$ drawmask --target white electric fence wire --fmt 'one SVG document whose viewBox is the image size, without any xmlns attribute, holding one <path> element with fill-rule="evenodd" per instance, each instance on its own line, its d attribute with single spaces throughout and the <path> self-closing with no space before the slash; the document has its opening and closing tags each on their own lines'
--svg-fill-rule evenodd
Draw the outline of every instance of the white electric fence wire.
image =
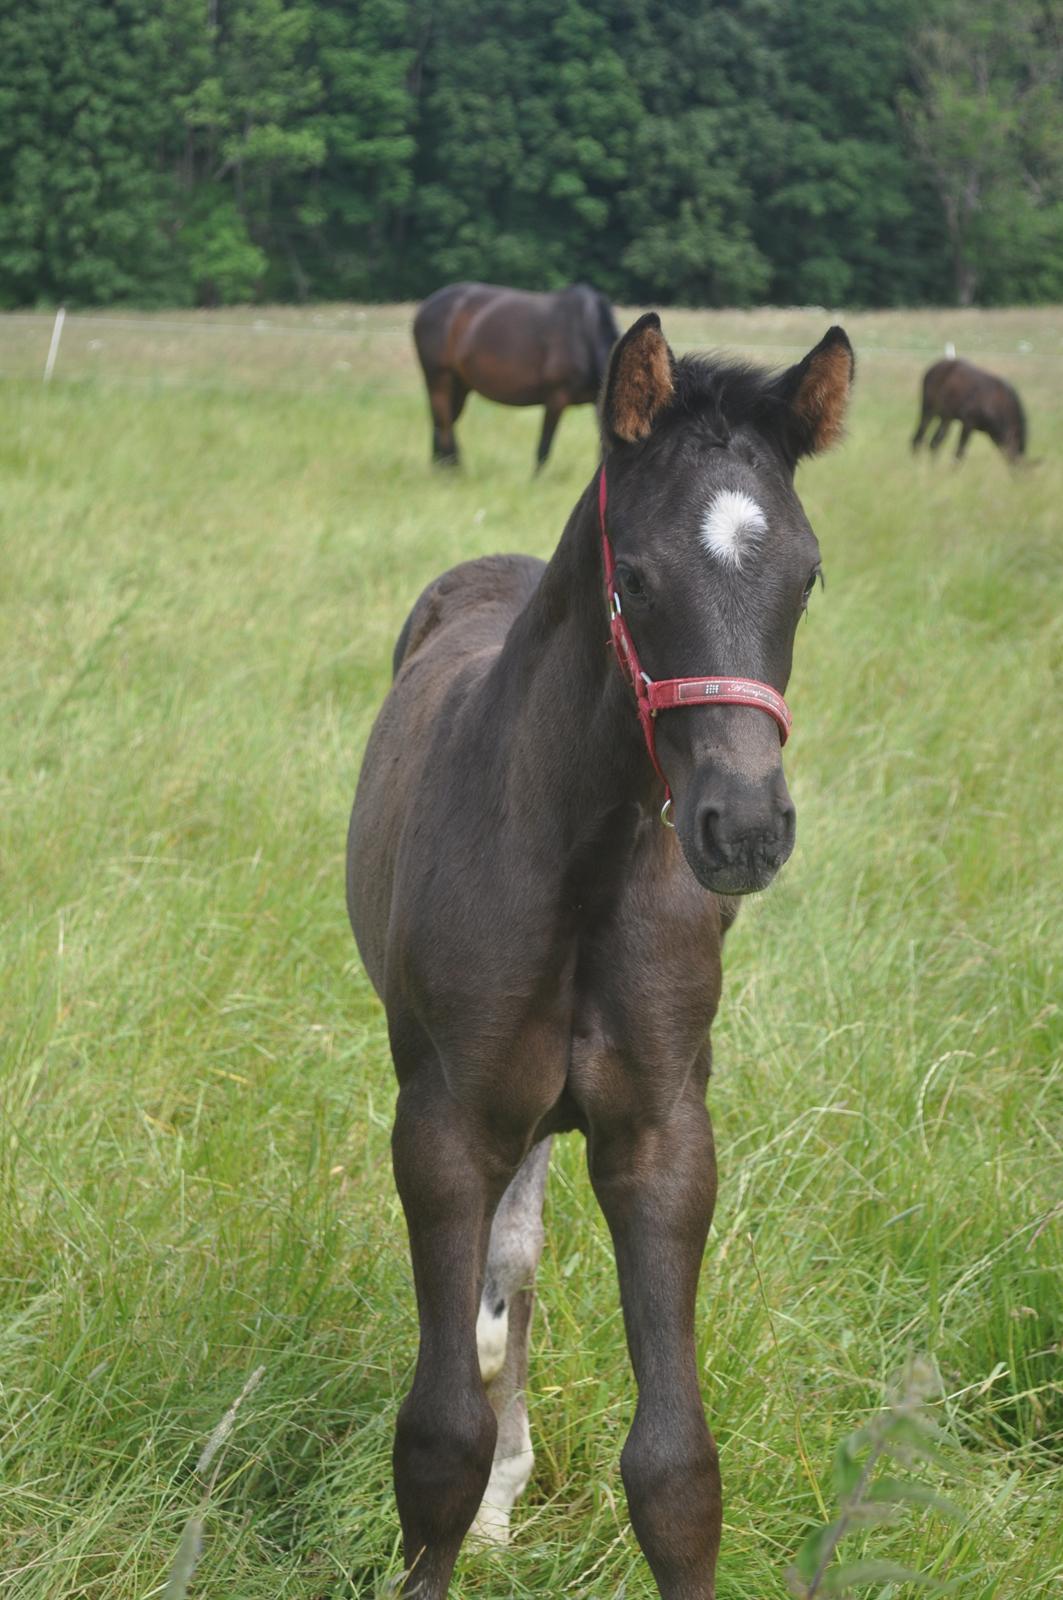
<svg viewBox="0 0 1063 1600">
<path fill-rule="evenodd" d="M 380 321 L 371 309 L 339 308 L 332 312 L 316 312 L 294 324 L 261 315 L 249 320 L 216 317 L 214 313 L 192 313 L 184 320 L 146 315 L 69 313 L 62 306 L 54 313 L 16 312 L 0 314 L 0 378 L 26 376 L 24 371 L 4 360 L 5 346 L 10 352 L 20 330 L 51 323 L 51 336 L 42 380 L 47 383 L 53 376 L 64 326 L 68 324 L 64 376 L 68 380 L 92 376 L 119 383 L 169 388 L 268 387 L 292 393 L 311 393 L 349 382 L 357 373 L 360 355 L 382 342 L 409 341 L 412 307 L 393 308 L 396 321 Z M 227 359 L 212 378 L 213 367 L 194 373 L 177 370 L 172 353 L 173 336 L 223 336 L 228 342 L 245 341 L 248 352 L 273 336 L 312 343 L 315 336 L 337 340 L 346 357 L 316 369 L 318 382 L 293 382 L 291 373 L 256 371 L 235 375 Z M 903 346 L 857 341 L 858 358 L 895 360 L 927 365 L 944 350 L 951 357 L 958 346 L 928 328 L 927 341 Z M 1055 345 L 1063 346 L 1063 329 L 1057 338 L 1053 330 L 1038 349 L 1025 337 L 1008 346 L 974 344 L 963 350 L 975 362 L 1000 360 L 1059 361 Z M 679 350 L 709 345 L 782 358 L 807 350 L 807 341 L 735 338 L 733 327 L 729 337 L 715 340 L 710 330 L 703 340 L 676 340 Z M 144 338 L 147 372 L 111 367 L 105 335 L 109 332 L 120 337 L 134 331 Z M 167 336 L 171 349 L 152 367 L 148 342 L 154 335 Z M 77 334 L 81 331 L 97 335 L 76 345 Z M 91 365 L 84 365 L 85 350 L 91 353 Z M 706 313 L 710 328 L 715 315 Z M 719 317 L 726 329 L 726 312 Z"/>
</svg>

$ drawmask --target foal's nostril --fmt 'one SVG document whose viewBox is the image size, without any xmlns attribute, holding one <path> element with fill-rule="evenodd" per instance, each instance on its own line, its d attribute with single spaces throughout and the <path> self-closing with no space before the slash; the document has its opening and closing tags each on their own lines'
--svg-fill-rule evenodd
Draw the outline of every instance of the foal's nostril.
<svg viewBox="0 0 1063 1600">
<path fill-rule="evenodd" d="M 720 835 L 721 814 L 717 808 L 711 805 L 703 805 L 698 811 L 698 833 L 703 848 L 710 859 L 717 859 L 722 855 Z"/>
</svg>

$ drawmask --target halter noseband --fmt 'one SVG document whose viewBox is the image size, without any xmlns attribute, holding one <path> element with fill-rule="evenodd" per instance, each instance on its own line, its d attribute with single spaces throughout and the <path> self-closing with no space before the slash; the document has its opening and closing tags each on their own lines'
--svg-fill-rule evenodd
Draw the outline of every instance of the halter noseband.
<svg viewBox="0 0 1063 1600">
<path fill-rule="evenodd" d="M 665 800 L 661 813 L 662 821 L 673 827 L 668 814 L 672 806 L 671 790 L 656 753 L 655 720 L 661 710 L 708 705 L 746 705 L 762 710 L 772 717 L 778 726 L 781 744 L 785 744 L 792 726 L 792 716 L 782 696 L 764 682 L 740 677 L 692 677 L 652 680 L 641 668 L 635 644 L 622 610 L 616 580 L 616 558 L 606 528 L 607 487 L 604 463 L 599 470 L 598 503 L 607 605 L 609 610 L 611 640 L 620 668 L 634 689 L 637 713 L 651 762 L 665 789 Z"/>
</svg>

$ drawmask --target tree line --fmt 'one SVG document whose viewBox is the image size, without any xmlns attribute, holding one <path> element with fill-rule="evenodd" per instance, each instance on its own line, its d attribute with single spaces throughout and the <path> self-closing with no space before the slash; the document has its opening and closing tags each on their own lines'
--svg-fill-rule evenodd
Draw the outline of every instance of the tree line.
<svg viewBox="0 0 1063 1600">
<path fill-rule="evenodd" d="M 1063 0 L 734 0 L 66 0 L 41 0 L 0 17 L 0 305 L 197 305 L 256 299 L 414 299 L 464 276 L 546 289 L 584 278 L 620 301 L 707 305 L 991 303 L 1063 299 Z"/>
</svg>

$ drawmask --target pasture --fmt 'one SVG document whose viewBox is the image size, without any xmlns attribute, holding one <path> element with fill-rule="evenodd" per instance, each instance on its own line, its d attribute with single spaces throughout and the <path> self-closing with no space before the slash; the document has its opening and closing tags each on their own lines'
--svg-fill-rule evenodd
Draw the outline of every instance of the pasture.
<svg viewBox="0 0 1063 1600">
<path fill-rule="evenodd" d="M 461 425 L 464 472 L 431 473 L 427 409 L 402 307 L 69 319 L 52 384 L 41 386 L 48 320 L 2 318 L 0 646 L 0 1582 L 14 1600 L 142 1600 L 161 1593 L 184 1527 L 201 1503 L 196 1457 L 252 1373 L 265 1370 L 238 1412 L 204 1516 L 205 1548 L 188 1594 L 239 1600 L 372 1598 L 400 1568 L 390 1480 L 391 1427 L 416 1354 L 414 1300 L 388 1149 L 392 1080 L 382 1014 L 357 961 L 343 906 L 343 847 L 361 748 L 387 682 L 392 641 L 421 585 L 448 563 L 500 549 L 549 554 L 596 461 L 591 409 L 567 413 L 542 477 L 529 477 L 541 415 L 470 401 Z M 929 1353 L 943 1379 L 934 1413 L 951 1438 L 949 1466 L 924 1470 L 960 1504 L 957 1521 L 925 1509 L 862 1535 L 867 1551 L 955 1582 L 967 1600 L 1049 1600 L 1063 1588 L 1063 1023 L 1061 1008 L 1063 414 L 1063 311 L 873 313 L 842 317 L 858 357 L 848 442 L 799 471 L 798 486 L 822 547 L 827 580 L 798 636 L 786 767 L 798 814 L 798 848 L 773 890 L 746 903 L 728 943 L 711 1095 L 721 1188 L 700 1291 L 702 1388 L 721 1453 L 726 1499 L 719 1600 L 782 1600 L 785 1564 L 830 1500 L 833 1450 L 881 1404 L 885 1384 L 913 1350 Z M 627 1522 L 617 1460 L 634 1404 L 607 1234 L 589 1191 L 580 1139 L 555 1146 L 528 1398 L 538 1465 L 506 1552 L 465 1548 L 454 1595 L 644 1600 L 654 1591 Z M 921 373 L 946 342 L 1015 382 L 1028 408 L 1032 470 L 1014 473 L 978 434 L 964 463 L 908 455 Z M 730 346 L 772 363 L 797 359 L 835 319 L 821 311 L 663 314 L 677 348 Z M 865 1594 L 915 1593 L 881 1581 Z"/>
</svg>

